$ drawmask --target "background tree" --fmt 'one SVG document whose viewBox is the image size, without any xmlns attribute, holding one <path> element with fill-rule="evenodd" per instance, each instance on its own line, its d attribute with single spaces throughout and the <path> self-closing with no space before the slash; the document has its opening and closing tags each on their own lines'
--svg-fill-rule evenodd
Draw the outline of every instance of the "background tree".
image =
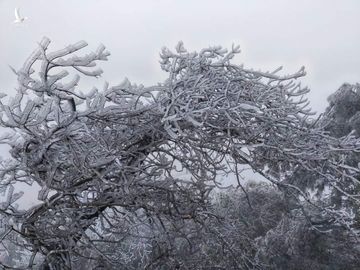
<svg viewBox="0 0 360 270">
<path fill-rule="evenodd" d="M 360 135 L 360 117 L 360 85 L 358 84 L 353 85 L 349 84 L 343 84 L 337 91 L 328 98 L 329 105 L 325 112 L 320 125 L 324 126 L 324 129 L 328 131 L 332 136 L 341 137 L 352 133 L 358 139 Z M 360 227 L 360 220 L 359 205 L 350 200 L 339 191 L 335 190 L 333 196 L 331 196 L 333 205 L 334 203 L 339 208 L 348 208 L 355 216 L 356 223 L 355 225 L 358 230 Z M 360 157 L 359 152 L 349 152 L 347 155 L 343 156 L 344 162 L 354 167 L 359 167 Z M 359 187 L 356 185 L 350 184 L 352 185 L 342 185 L 342 189 L 349 193 L 359 193 Z M 355 177 L 358 181 L 360 178 L 359 173 Z"/>
<path fill-rule="evenodd" d="M 198 241 L 194 243 L 197 248 L 193 253 L 178 257 L 183 258 L 183 263 L 189 269 L 266 269 L 266 264 L 256 258 L 257 250 L 259 251 L 258 240 L 265 236 L 269 230 L 276 227 L 282 216 L 285 210 L 284 201 L 278 189 L 271 185 L 264 183 L 252 183 L 244 186 L 244 191 L 240 189 L 232 189 L 220 192 L 215 194 L 211 209 L 212 216 L 207 219 L 204 228 L 198 236 Z"/>
<path fill-rule="evenodd" d="M 312 194 L 312 202 L 316 202 L 316 206 L 323 205 L 317 208 L 310 204 L 287 204 L 290 211 L 282 219 L 276 227 L 268 231 L 267 235 L 259 243 L 258 258 L 271 269 L 357 269 L 359 264 L 360 246 L 358 237 L 359 221 L 359 205 L 354 200 L 350 200 L 347 194 L 358 194 L 359 190 L 357 184 L 339 182 L 340 189 L 334 188 L 317 175 L 305 170 L 299 170 L 286 181 L 298 186 L 304 191 Z M 328 98 L 329 104 L 326 110 L 316 122 L 310 124 L 324 129 L 332 136 L 340 138 L 352 134 L 358 138 L 358 131 L 359 127 L 356 121 L 360 107 L 359 85 L 344 84 L 333 94 Z M 339 223 L 337 219 L 322 210 L 330 207 L 335 210 L 346 212 L 353 216 L 353 221 L 349 224 Z M 342 156 L 343 162 L 340 166 L 358 166 L 360 153 L 351 151 Z M 358 181 L 359 175 L 355 174 L 354 183 Z"/>
<path fill-rule="evenodd" d="M 43 258 L 41 269 L 72 269 L 82 259 L 86 258 L 106 268 L 136 269 L 140 264 L 148 269 L 187 268 L 179 258 L 179 246 L 187 245 L 190 253 L 194 248 L 192 244 L 204 230 L 214 234 L 207 221 L 212 218 L 210 193 L 219 184 L 217 176 L 220 172 L 238 172 L 238 166 L 246 164 L 282 189 L 290 190 L 299 205 L 312 201 L 298 184 L 284 181 L 301 169 L 312 173 L 356 203 L 359 197 L 355 188 L 350 192 L 342 188 L 348 184 L 359 186 L 355 176 L 359 170 L 356 166 L 347 165 L 343 156 L 359 150 L 359 141 L 351 134 L 339 138 L 331 136 L 323 128 L 311 126 L 311 114 L 304 95 L 309 91 L 293 81 L 306 74 L 303 69 L 293 75 L 279 76 L 278 71 L 266 72 L 249 70 L 229 62 L 240 49 L 233 47 L 229 52 L 219 47 L 203 49 L 198 53 L 188 53 L 180 41 L 174 52 L 164 48 L 161 54 L 161 68 L 169 74 L 165 82 L 153 87 L 132 84 L 126 80 L 116 87 L 105 84 L 102 92 L 97 89 L 87 92 L 78 89 L 80 75 L 98 77 L 103 72 L 95 67 L 97 61 L 106 60 L 109 54 L 102 45 L 94 52 L 79 57 L 75 53 L 87 46 L 83 41 L 54 52 L 48 52 L 50 41 L 45 37 L 19 71 L 14 71 L 18 77 L 17 95 L 10 100 L 1 102 L 1 125 L 13 131 L 10 135 L 3 136 L 1 142 L 11 145 L 12 159 L 1 163 L 1 188 L 7 195 L 0 211 L 2 218 L 14 224 L 7 228 L 0 238 L 4 246 L 10 238 L 28 250 L 28 267 L 33 267 L 36 259 Z M 41 203 L 27 210 L 18 210 L 14 202 L 22 195 L 14 192 L 14 186 L 19 183 L 41 186 L 37 196 Z M 348 226 L 354 222 L 351 213 L 323 205 L 318 205 L 323 212 L 334 217 L 338 223 Z M 133 250 L 144 250 L 139 260 L 130 260 L 121 248 L 115 257 L 107 252 L 114 243 L 127 248 L 131 244 Z M 257 263 L 246 257 L 229 256 L 234 269 L 254 267 Z"/>
</svg>

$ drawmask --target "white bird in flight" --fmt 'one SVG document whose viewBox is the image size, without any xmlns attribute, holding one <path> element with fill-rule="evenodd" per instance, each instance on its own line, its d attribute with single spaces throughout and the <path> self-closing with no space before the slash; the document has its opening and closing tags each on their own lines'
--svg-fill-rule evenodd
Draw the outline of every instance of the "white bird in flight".
<svg viewBox="0 0 360 270">
<path fill-rule="evenodd" d="M 15 18 L 14 23 L 20 23 L 24 22 L 27 18 L 28 17 L 21 17 L 19 13 L 19 8 L 17 8 L 19 7 L 15 8 Z"/>
</svg>

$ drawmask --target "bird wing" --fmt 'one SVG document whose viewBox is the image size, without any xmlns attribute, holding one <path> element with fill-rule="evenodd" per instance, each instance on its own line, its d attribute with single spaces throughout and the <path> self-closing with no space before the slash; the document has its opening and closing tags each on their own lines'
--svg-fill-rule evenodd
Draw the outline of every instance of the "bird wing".
<svg viewBox="0 0 360 270">
<path fill-rule="evenodd" d="M 15 8 L 15 16 L 16 20 L 19 20 L 17 21 L 21 20 L 19 12 L 19 8 L 17 8 L 19 7 Z"/>
</svg>

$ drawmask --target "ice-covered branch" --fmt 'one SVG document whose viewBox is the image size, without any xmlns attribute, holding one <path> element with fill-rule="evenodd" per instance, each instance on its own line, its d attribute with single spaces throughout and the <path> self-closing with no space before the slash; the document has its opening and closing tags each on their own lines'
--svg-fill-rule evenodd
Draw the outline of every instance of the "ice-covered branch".
<svg viewBox="0 0 360 270">
<path fill-rule="evenodd" d="M 193 245 L 195 235 L 206 230 L 216 237 L 217 241 L 232 251 L 230 243 L 220 231 L 205 227 L 208 221 L 214 219 L 210 195 L 215 186 L 220 187 L 219 174 L 239 173 L 231 169 L 244 164 L 279 186 L 280 190 L 290 190 L 301 207 L 306 203 L 314 205 L 339 221 L 348 222 L 349 216 L 342 210 L 336 210 L 312 200 L 305 189 L 293 179 L 304 170 L 333 189 L 357 204 L 359 199 L 357 192 L 359 168 L 348 162 L 344 156 L 359 153 L 360 141 L 351 133 L 345 136 L 334 137 L 321 125 L 315 125 L 306 95 L 310 90 L 296 81 L 305 74 L 304 68 L 290 75 L 280 75 L 281 68 L 268 72 L 254 71 L 231 63 L 234 56 L 241 51 L 235 45 L 228 51 L 220 47 L 211 47 L 190 54 L 180 42 L 176 47 L 176 53 L 164 48 L 160 56 L 162 69 L 168 73 L 168 80 L 156 86 L 147 87 L 130 83 L 127 79 L 117 85 L 105 84 L 102 90 L 95 88 L 87 92 L 78 87 L 82 76 L 100 77 L 102 71 L 95 66 L 98 61 L 106 60 L 109 54 L 102 45 L 95 51 L 82 56 L 77 56 L 88 44 L 83 41 L 50 53 L 50 40 L 45 38 L 17 73 L 19 86 L 16 97 L 6 102 L 4 96 L 0 95 L 0 124 L 16 133 L 0 137 L 0 143 L 10 145 L 13 162 L 2 162 L 0 189 L 7 194 L 7 200 L 1 204 L 0 216 L 15 219 L 18 225 L 10 234 L 24 240 L 31 254 L 27 254 L 31 265 L 38 253 L 43 255 L 43 266 L 66 268 L 85 257 L 110 266 L 133 262 L 123 248 L 116 258 L 106 255 L 114 244 L 124 243 L 133 245 L 128 250 L 141 250 L 141 266 L 153 265 L 178 252 L 173 243 L 182 241 Z M 20 210 L 14 206 L 22 194 L 11 189 L 15 183 L 35 183 L 39 186 L 37 194 L 38 204 L 30 209 Z M 250 263 L 244 259 L 235 259 L 236 264 Z M 247 197 L 247 203 L 252 209 L 251 198 Z M 151 257 L 147 252 L 149 247 L 153 248 Z M 354 189 L 347 189 L 345 185 L 352 185 Z M 12 241 L 7 234 L 4 241 Z"/>
</svg>

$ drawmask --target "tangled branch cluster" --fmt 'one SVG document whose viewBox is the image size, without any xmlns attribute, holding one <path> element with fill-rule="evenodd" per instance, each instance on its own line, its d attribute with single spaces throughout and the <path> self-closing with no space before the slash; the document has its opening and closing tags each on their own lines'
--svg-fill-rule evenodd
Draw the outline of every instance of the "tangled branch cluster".
<svg viewBox="0 0 360 270">
<path fill-rule="evenodd" d="M 234 46 L 229 52 L 219 47 L 204 49 L 198 53 L 189 53 L 180 42 L 174 52 L 164 48 L 161 54 L 161 68 L 170 75 L 164 83 L 151 87 L 132 84 L 127 80 L 116 86 L 105 85 L 103 90 L 93 89 L 85 93 L 77 88 L 81 76 L 99 77 L 103 71 L 96 68 L 96 62 L 107 60 L 109 54 L 102 45 L 94 52 L 81 56 L 74 55 L 88 45 L 83 41 L 54 52 L 49 52 L 50 39 L 45 38 L 19 71 L 14 71 L 18 78 L 17 95 L 7 102 L 1 101 L 0 125 L 14 132 L 3 136 L 1 142 L 11 146 L 12 159 L 1 163 L 0 188 L 8 199 L 0 205 L 0 213 L 3 223 L 0 239 L 2 246 L 19 245 L 28 259 L 24 267 L 32 267 L 37 263 L 52 269 L 72 269 L 82 257 L 104 265 L 135 269 L 139 267 L 155 268 L 164 263 L 186 267 L 176 258 L 180 245 L 190 253 L 195 250 L 194 241 L 201 231 L 216 232 L 209 227 L 209 220 L 220 218 L 211 211 L 210 193 L 219 184 L 219 172 L 238 174 L 238 166 L 245 164 L 282 188 L 292 191 L 299 203 L 306 201 L 314 204 L 301 187 L 287 181 L 300 170 L 306 170 L 316 175 L 318 179 L 357 203 L 360 195 L 342 188 L 345 184 L 359 186 L 356 177 L 360 169 L 346 164 L 344 156 L 360 150 L 360 143 L 352 134 L 339 138 L 331 137 L 323 128 L 316 126 L 305 96 L 309 90 L 296 83 L 296 79 L 305 75 L 303 67 L 293 75 L 278 76 L 279 69 L 272 72 L 253 71 L 231 63 L 232 59 L 240 50 Z M 18 183 L 39 185 L 38 204 L 30 209 L 19 209 L 15 204 L 22 194 L 13 192 Z M 352 213 L 323 207 L 323 211 L 334 216 L 339 224 L 351 226 Z M 238 267 L 256 267 L 247 259 L 232 257 Z M 139 254 L 140 261 L 133 262 L 131 254 Z M 119 249 L 119 253 L 108 253 L 114 245 Z M 218 240 L 223 241 L 219 233 Z"/>
</svg>

